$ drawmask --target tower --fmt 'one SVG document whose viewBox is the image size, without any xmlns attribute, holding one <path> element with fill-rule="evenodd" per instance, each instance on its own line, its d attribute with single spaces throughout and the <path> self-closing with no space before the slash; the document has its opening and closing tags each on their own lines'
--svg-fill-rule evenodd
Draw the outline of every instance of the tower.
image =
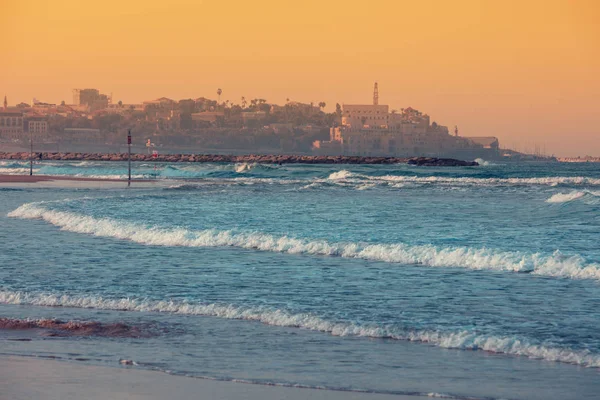
<svg viewBox="0 0 600 400">
<path fill-rule="evenodd" d="M 378 92 L 378 85 L 376 81 L 374 85 L 373 100 L 373 105 L 378 105 L 378 97 L 379 99 Z"/>
<path fill-rule="evenodd" d="M 6 110 L 8 106 L 7 97 L 5 94 L 4 99 L 3 105 L 5 110 Z"/>
<path fill-rule="evenodd" d="M 454 129 L 455 137 L 458 137 L 458 128 L 455 124 L 455 131 Z"/>
</svg>

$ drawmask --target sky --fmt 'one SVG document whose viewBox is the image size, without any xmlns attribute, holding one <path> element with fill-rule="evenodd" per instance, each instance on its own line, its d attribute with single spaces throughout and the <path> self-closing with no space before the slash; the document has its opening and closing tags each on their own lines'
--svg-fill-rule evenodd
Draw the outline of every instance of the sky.
<svg viewBox="0 0 600 400">
<path fill-rule="evenodd" d="M 72 88 L 96 88 L 127 104 L 164 96 L 175 99 L 205 97 L 216 98 L 217 87 L 223 90 L 221 99 L 240 103 L 242 96 L 283 104 L 287 99 L 304 102 L 326 102 L 330 112 L 339 104 L 370 104 L 374 82 L 378 81 L 380 104 L 389 104 L 393 110 L 410 106 L 430 115 L 432 120 L 452 128 L 457 125 L 462 136 L 498 136 L 501 146 L 562 156 L 600 155 L 600 1 L 592 0 L 452 0 L 301 0 L 204 1 L 105 0 L 93 3 L 71 0 L 0 0 L 0 95 L 8 95 L 9 105 L 34 98 L 47 102 L 72 101 Z"/>
</svg>

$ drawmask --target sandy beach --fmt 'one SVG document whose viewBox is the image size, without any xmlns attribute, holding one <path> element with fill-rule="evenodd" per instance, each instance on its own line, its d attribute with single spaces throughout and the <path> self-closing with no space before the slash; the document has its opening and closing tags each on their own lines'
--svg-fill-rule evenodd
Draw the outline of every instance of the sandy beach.
<svg viewBox="0 0 600 400">
<path fill-rule="evenodd" d="M 278 399 L 297 400 L 306 399 L 319 400 L 323 399 L 338 400 L 415 400 L 425 397 L 419 396 L 402 396 L 310 389 L 259 385 L 176 376 L 161 372 L 138 369 L 134 367 L 110 367 L 85 365 L 56 360 L 10 356 L 0 357 L 0 400 L 60 400 L 77 399 L 100 400 L 142 399 L 147 400 L 209 399 L 216 400 L 245 399 L 249 400 L 268 399 Z"/>
</svg>

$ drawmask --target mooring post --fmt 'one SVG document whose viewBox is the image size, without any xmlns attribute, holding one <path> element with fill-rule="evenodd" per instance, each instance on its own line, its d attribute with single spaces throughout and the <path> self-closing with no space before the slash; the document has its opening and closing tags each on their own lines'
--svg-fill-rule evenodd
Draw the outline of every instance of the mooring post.
<svg viewBox="0 0 600 400">
<path fill-rule="evenodd" d="M 127 140 L 128 144 L 128 187 L 130 187 L 131 183 L 131 131 L 129 128 L 128 130 Z"/>
<path fill-rule="evenodd" d="M 33 172 L 33 136 L 31 130 L 30 132 L 30 176 L 32 176 Z"/>
</svg>

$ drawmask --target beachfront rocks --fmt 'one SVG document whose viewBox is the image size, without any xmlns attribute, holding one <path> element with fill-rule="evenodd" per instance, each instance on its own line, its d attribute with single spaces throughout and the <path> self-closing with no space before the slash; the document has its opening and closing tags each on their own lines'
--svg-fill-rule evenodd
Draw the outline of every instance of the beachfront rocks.
<svg viewBox="0 0 600 400">
<path fill-rule="evenodd" d="M 412 158 L 407 161 L 407 164 L 411 165 L 424 166 L 478 166 L 479 164 L 474 161 L 465 161 L 453 159 L 445 158 L 415 157 L 417 158 Z"/>
<path fill-rule="evenodd" d="M 336 156 L 287 155 L 214 155 L 200 154 L 196 155 L 184 154 L 172 154 L 155 156 L 151 154 L 132 154 L 132 161 L 139 161 L 150 162 L 154 161 L 163 162 L 188 162 L 237 163 L 288 164 L 292 163 L 307 164 L 391 164 L 406 163 L 419 166 L 478 166 L 477 162 L 463 161 L 454 159 L 442 158 L 420 157 L 407 158 L 389 157 Z M 36 153 L 34 158 L 46 160 L 85 161 L 127 161 L 127 154 L 123 153 L 109 154 L 93 153 Z M 29 153 L 0 153 L 0 159 L 29 160 Z"/>
</svg>

